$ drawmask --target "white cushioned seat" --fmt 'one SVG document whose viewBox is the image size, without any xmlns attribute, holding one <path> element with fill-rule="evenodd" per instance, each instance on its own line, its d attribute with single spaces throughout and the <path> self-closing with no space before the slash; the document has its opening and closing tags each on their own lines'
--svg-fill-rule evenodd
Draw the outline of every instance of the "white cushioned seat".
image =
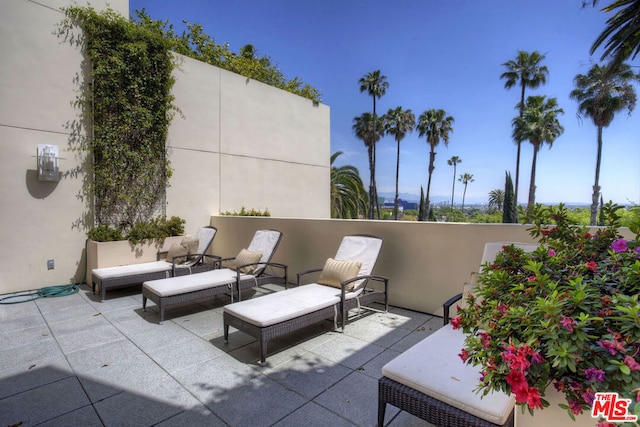
<svg viewBox="0 0 640 427">
<path fill-rule="evenodd" d="M 479 384 L 480 374 L 480 368 L 464 364 L 458 355 L 464 346 L 465 336 L 461 330 L 455 330 L 448 324 L 421 341 L 385 365 L 382 369 L 382 374 L 386 377 L 470 414 L 498 425 L 504 425 L 515 405 L 515 399 L 502 393 L 494 392 L 485 396 L 474 391 Z"/>
<path fill-rule="evenodd" d="M 119 266 L 93 269 L 92 274 L 101 280 L 119 277 L 122 277 L 139 274 L 143 274 L 166 271 L 169 273 L 172 269 L 172 263 L 164 261 L 156 261 L 154 262 L 149 262 Z"/>
<path fill-rule="evenodd" d="M 341 291 L 333 287 L 312 283 L 261 297 L 229 304 L 224 307 L 225 312 L 254 325 L 261 327 L 269 326 L 307 314 L 339 303 Z M 346 293 L 345 299 L 354 298 L 358 293 Z"/>
<path fill-rule="evenodd" d="M 160 297 L 164 297 L 192 292 L 216 286 L 235 283 L 237 276 L 236 271 L 228 269 L 220 269 L 218 270 L 212 270 L 196 274 L 149 281 L 143 283 L 143 288 L 148 289 Z M 241 274 L 240 279 L 243 280 L 254 276 Z"/>
</svg>

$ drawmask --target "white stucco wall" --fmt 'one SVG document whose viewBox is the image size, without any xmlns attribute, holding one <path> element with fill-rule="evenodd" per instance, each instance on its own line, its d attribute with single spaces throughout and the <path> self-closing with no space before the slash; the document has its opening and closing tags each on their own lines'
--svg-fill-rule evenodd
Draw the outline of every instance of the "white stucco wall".
<svg viewBox="0 0 640 427">
<path fill-rule="evenodd" d="M 0 18 L 0 198 L 0 294 L 70 283 L 83 278 L 86 229 L 73 226 L 84 218 L 91 218 L 86 202 L 80 198 L 84 175 L 68 174 L 82 163 L 83 157 L 68 150 L 72 126 L 80 122 L 81 114 L 72 105 L 79 87 L 76 78 L 81 76 L 82 53 L 55 35 L 56 26 L 65 17 L 59 8 L 72 4 L 84 5 L 88 3 L 97 10 L 109 7 L 127 17 L 129 0 L 93 0 L 89 1 L 53 0 L 3 0 Z M 187 58 L 182 58 L 173 93 L 183 116 L 177 115 L 170 127 L 168 143 L 174 173 L 167 196 L 167 214 L 181 216 L 187 220 L 186 231 L 192 233 L 221 211 L 238 211 L 242 208 L 269 209 L 274 216 L 329 218 L 329 108 L 323 105 L 313 106 L 311 101 Z M 54 144 L 60 148 L 62 179 L 56 183 L 37 181 L 35 155 L 38 144 Z M 55 269 L 47 270 L 47 259 L 55 260 Z"/>
</svg>

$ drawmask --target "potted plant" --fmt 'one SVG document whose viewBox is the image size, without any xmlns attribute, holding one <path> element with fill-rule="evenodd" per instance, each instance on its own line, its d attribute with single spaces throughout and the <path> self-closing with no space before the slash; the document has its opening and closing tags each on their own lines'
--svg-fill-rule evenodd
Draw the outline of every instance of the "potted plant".
<svg viewBox="0 0 640 427">
<path fill-rule="evenodd" d="M 585 228 L 573 226 L 568 222 L 568 211 L 561 205 L 556 208 L 535 207 L 533 226 L 528 230 L 539 242 L 539 248 L 530 254 L 512 246 L 505 246 L 493 263 L 484 265 L 474 292 L 467 297 L 467 304 L 452 321 L 454 328 L 462 328 L 467 335 L 460 357 L 466 363 L 481 367 L 481 377 L 478 389 L 485 394 L 495 390 L 513 394 L 518 405 L 532 413 L 550 406 L 544 395 L 551 386 L 567 400 L 560 405 L 572 419 L 583 412 L 604 416 L 594 418 L 600 427 L 615 425 L 602 408 L 606 407 L 597 393 L 618 393 L 619 399 L 624 399 L 625 418 L 615 421 L 634 426 L 633 417 L 640 415 L 640 309 L 637 299 L 640 288 L 640 250 L 637 227 L 630 227 L 637 240 L 627 241 L 619 234 L 619 217 L 615 211 L 621 207 L 610 203 L 603 207 L 602 213 L 608 225 L 591 234 Z M 598 410 L 592 412 L 596 399 Z"/>
</svg>

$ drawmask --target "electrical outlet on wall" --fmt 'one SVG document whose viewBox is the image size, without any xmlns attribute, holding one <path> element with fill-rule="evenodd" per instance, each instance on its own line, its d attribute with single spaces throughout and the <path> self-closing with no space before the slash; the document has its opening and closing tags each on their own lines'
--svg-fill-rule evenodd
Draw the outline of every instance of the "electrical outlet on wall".
<svg viewBox="0 0 640 427">
<path fill-rule="evenodd" d="M 53 270 L 54 268 L 54 261 L 53 259 L 49 259 L 47 262 L 47 269 L 49 270 Z"/>
</svg>

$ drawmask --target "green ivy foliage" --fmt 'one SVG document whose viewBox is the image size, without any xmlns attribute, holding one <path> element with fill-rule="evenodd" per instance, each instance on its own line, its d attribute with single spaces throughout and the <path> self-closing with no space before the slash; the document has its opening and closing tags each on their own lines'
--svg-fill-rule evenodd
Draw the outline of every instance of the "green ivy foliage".
<svg viewBox="0 0 640 427">
<path fill-rule="evenodd" d="M 244 205 L 239 212 L 233 211 L 234 212 L 226 211 L 221 213 L 221 215 L 230 216 L 256 216 L 271 217 L 270 213 L 268 209 L 266 209 L 263 211 L 257 210 L 253 208 L 249 210 L 245 209 Z"/>
<path fill-rule="evenodd" d="M 99 12 L 91 8 L 70 7 L 63 9 L 66 17 L 60 25 L 60 33 L 67 36 L 79 27 L 83 32 L 77 39 L 91 67 L 87 80 L 89 89 L 78 101 L 91 122 L 93 133 L 86 144 L 78 148 L 88 150 L 91 160 L 88 172 L 94 179 L 86 181 L 85 193 L 93 195 L 94 222 L 99 226 L 109 226 L 125 230 L 133 228 L 135 224 L 148 221 L 164 209 L 165 191 L 172 173 L 166 150 L 168 127 L 175 111 L 171 89 L 174 83 L 172 75 L 173 58 L 169 51 L 172 43 L 158 33 L 132 23 L 111 9 Z"/>
<path fill-rule="evenodd" d="M 318 89 L 305 83 L 299 78 L 287 79 L 277 65 L 272 63 L 271 59 L 267 56 L 257 57 L 255 47 L 250 44 L 243 46 L 238 54 L 231 51 L 227 42 L 223 44 L 216 43 L 212 37 L 205 33 L 201 24 L 185 22 L 187 30 L 178 35 L 172 26 L 167 20 L 161 21 L 150 18 L 144 9 L 135 12 L 137 17 L 133 22 L 138 26 L 165 38 L 170 45 L 172 51 L 264 83 L 309 99 L 316 104 L 321 103 L 321 96 Z"/>
<path fill-rule="evenodd" d="M 108 242 L 113 241 L 128 240 L 133 244 L 149 241 L 163 242 L 166 237 L 184 235 L 184 230 L 185 220 L 173 215 L 169 220 L 163 217 L 154 218 L 148 221 L 135 223 L 131 228 L 125 231 L 121 228 L 114 227 L 106 225 L 101 225 L 93 228 L 86 234 L 90 239 L 99 242 Z"/>
</svg>

